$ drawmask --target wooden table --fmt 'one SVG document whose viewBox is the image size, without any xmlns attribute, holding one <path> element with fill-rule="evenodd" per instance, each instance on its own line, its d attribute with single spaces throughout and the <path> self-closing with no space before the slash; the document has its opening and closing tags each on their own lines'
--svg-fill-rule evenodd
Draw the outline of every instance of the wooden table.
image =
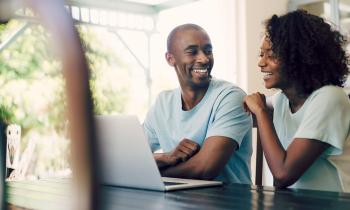
<svg viewBox="0 0 350 210">
<path fill-rule="evenodd" d="M 161 192 L 106 186 L 102 186 L 102 204 L 105 204 L 99 209 L 144 210 L 156 210 L 160 209 L 173 210 L 195 210 L 213 210 L 230 209 L 234 210 L 251 209 L 291 210 L 296 209 L 335 210 L 339 209 L 350 210 L 350 193 L 341 193 L 321 191 L 303 190 L 294 190 L 290 189 L 280 190 L 269 187 L 261 187 L 238 184 L 232 184 L 219 187 L 203 188 L 197 189 L 183 190 L 165 193 Z M 11 205 L 33 209 L 67 209 L 71 195 L 69 187 L 69 181 L 66 179 L 53 179 L 49 180 L 8 182 L 7 200 Z"/>
</svg>

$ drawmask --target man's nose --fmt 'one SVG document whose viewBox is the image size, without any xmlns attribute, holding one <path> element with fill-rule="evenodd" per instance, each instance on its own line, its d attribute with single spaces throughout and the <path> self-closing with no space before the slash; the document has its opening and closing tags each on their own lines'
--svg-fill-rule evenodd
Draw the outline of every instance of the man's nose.
<svg viewBox="0 0 350 210">
<path fill-rule="evenodd" d="M 197 57 L 197 62 L 203 63 L 207 63 L 209 60 L 208 55 L 206 55 L 203 51 L 199 51 Z"/>
</svg>

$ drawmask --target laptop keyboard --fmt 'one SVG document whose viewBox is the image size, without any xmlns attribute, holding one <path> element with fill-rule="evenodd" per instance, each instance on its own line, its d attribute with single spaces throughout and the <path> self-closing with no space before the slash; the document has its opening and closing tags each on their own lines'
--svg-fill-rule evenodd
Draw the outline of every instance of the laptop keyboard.
<svg viewBox="0 0 350 210">
<path fill-rule="evenodd" d="M 176 185 L 185 184 L 185 183 L 171 182 L 164 181 L 165 186 L 169 186 Z"/>
</svg>

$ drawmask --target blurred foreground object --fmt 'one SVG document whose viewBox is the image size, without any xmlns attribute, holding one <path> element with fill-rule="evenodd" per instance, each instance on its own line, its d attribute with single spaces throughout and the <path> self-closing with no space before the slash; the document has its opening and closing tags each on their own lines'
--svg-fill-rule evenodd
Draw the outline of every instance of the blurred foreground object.
<svg viewBox="0 0 350 210">
<path fill-rule="evenodd" d="M 63 73 L 66 83 L 66 90 L 68 102 L 68 119 L 70 123 L 71 153 L 73 176 L 73 204 L 72 209 L 86 210 L 91 209 L 98 209 L 98 183 L 96 163 L 96 153 L 92 150 L 96 150 L 95 133 L 94 124 L 92 114 L 93 109 L 89 84 L 89 72 L 78 35 L 75 29 L 71 18 L 65 9 L 63 0 L 23 0 L 23 5 L 32 9 L 41 22 L 51 35 L 52 46 L 62 64 Z M 22 4 L 17 0 L 0 0 L 0 20 L 2 23 L 7 22 L 17 8 Z M 3 204 L 4 193 L 3 186 L 1 189 L 1 204 Z M 1 185 L 4 186 L 4 177 L 0 177 Z M 0 160 L 0 164 L 5 164 L 4 160 Z"/>
</svg>

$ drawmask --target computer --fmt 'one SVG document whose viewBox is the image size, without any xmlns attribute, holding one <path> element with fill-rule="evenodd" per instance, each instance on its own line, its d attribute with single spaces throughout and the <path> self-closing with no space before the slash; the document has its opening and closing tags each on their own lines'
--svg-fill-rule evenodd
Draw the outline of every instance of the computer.
<svg viewBox="0 0 350 210">
<path fill-rule="evenodd" d="M 157 166 L 142 127 L 136 116 L 130 115 L 103 115 L 99 116 L 95 116 L 97 130 L 99 159 L 100 163 L 99 166 L 101 170 L 101 179 L 102 183 L 108 185 L 162 191 L 167 191 L 200 187 L 217 186 L 223 183 L 219 181 L 211 181 L 162 177 Z"/>
</svg>

